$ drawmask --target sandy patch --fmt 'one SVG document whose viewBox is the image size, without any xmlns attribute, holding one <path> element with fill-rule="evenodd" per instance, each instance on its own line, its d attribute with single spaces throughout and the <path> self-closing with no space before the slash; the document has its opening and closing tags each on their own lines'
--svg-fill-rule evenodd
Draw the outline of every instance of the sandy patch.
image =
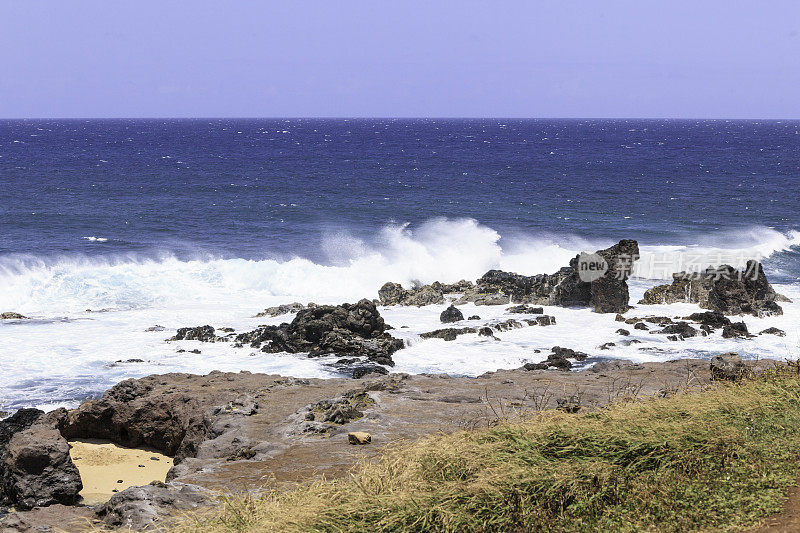
<svg viewBox="0 0 800 533">
<path fill-rule="evenodd" d="M 173 465 L 173 459 L 153 450 L 123 447 L 108 441 L 92 440 L 70 441 L 70 455 L 80 473 L 84 489 L 80 493 L 85 503 L 90 505 L 105 502 L 115 493 L 132 486 L 146 485 L 153 481 L 164 481 L 168 471 Z"/>
</svg>

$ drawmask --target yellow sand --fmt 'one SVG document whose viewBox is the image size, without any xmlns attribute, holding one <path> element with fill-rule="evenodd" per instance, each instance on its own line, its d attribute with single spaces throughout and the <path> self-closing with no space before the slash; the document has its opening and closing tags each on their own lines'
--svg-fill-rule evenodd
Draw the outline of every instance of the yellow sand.
<svg viewBox="0 0 800 533">
<path fill-rule="evenodd" d="M 84 489 L 80 493 L 85 503 L 91 505 L 107 501 L 114 493 L 132 486 L 146 485 L 153 481 L 164 481 L 168 471 L 173 465 L 173 459 L 153 450 L 122 447 L 109 441 L 97 440 L 70 440 L 70 455 L 80 473 Z"/>
</svg>

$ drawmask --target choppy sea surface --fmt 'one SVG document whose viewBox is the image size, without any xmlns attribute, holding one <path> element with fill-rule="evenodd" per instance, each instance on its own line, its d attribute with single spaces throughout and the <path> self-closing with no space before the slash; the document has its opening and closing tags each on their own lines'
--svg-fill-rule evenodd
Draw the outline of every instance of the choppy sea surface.
<svg viewBox="0 0 800 533">
<path fill-rule="evenodd" d="M 175 371 L 248 370 L 306 377 L 337 376 L 332 360 L 235 348 L 225 343 L 164 342 L 178 327 L 208 324 L 245 330 L 262 323 L 288 321 L 291 317 L 251 318 L 266 306 L 292 302 L 339 303 L 374 297 L 386 280 L 405 284 L 475 279 L 493 267 L 527 274 L 552 273 L 579 252 L 603 248 L 623 238 L 637 238 L 644 254 L 631 286 L 634 305 L 646 289 L 688 267 L 762 259 L 775 289 L 794 299 L 780 318 L 743 318 L 752 332 L 774 325 L 788 332 L 786 337 L 762 335 L 750 340 L 723 339 L 718 335 L 672 343 L 645 331 L 632 331 L 642 343 L 599 352 L 599 345 L 616 339 L 614 317 L 577 309 L 547 308 L 559 324 L 545 328 L 530 327 L 502 333 L 500 343 L 468 334 L 450 342 L 417 336 L 436 327 L 443 306 L 380 309 L 410 346 L 394 355 L 398 371 L 473 375 L 543 359 L 551 345 L 569 346 L 598 356 L 653 361 L 736 351 L 748 357 L 800 357 L 800 121 L 551 120 L 38 120 L 0 121 L 0 311 L 22 312 L 33 320 L 0 320 L 0 412 L 27 406 L 74 405 L 125 378 Z M 640 306 L 632 314 L 682 315 L 698 309 L 694 305 Z M 464 313 L 488 319 L 503 316 L 504 307 L 467 307 Z M 164 331 L 144 331 L 158 324 Z"/>
</svg>

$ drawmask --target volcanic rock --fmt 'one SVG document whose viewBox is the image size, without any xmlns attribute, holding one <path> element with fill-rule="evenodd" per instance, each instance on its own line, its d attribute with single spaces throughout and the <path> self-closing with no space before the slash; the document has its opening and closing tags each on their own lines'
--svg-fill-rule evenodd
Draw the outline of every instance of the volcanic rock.
<svg viewBox="0 0 800 533">
<path fill-rule="evenodd" d="M 443 311 L 440 315 L 440 321 L 443 323 L 449 323 L 456 322 L 464 320 L 464 317 L 461 311 L 451 304 L 448 308 Z"/>
<path fill-rule="evenodd" d="M 14 434 L 8 442 L 2 459 L 3 467 L 2 489 L 8 499 L 19 509 L 30 509 L 37 506 L 45 506 L 58 503 L 68 505 L 77 503 L 82 486 L 80 475 L 69 455 L 69 444 L 57 429 L 35 424 L 29 428 Z"/>
<path fill-rule="evenodd" d="M 778 296 L 768 281 L 760 263 L 750 260 L 743 271 L 739 271 L 728 265 L 723 265 L 717 268 L 710 268 L 698 275 L 693 275 L 683 272 L 674 274 L 672 284 L 656 286 L 646 291 L 640 304 L 666 304 L 680 302 L 696 303 L 701 307 L 729 315 L 749 314 L 760 317 L 783 314 L 782 308 L 776 303 Z"/>
<path fill-rule="evenodd" d="M 737 353 L 731 352 L 729 353 L 721 354 L 713 357 L 710 363 L 711 379 L 724 380 L 737 380 L 745 375 L 747 368 L 741 357 Z"/>
<path fill-rule="evenodd" d="M 374 303 L 365 298 L 355 304 L 344 304 L 336 306 L 320 305 L 300 310 L 291 323 L 277 326 L 261 326 L 253 331 L 240 334 L 235 337 L 236 342 L 249 345 L 268 353 L 285 352 L 291 353 L 308 352 L 310 357 L 332 354 L 366 357 L 371 360 L 391 361 L 391 355 L 404 346 L 403 341 L 386 333 L 387 328 Z"/>
</svg>

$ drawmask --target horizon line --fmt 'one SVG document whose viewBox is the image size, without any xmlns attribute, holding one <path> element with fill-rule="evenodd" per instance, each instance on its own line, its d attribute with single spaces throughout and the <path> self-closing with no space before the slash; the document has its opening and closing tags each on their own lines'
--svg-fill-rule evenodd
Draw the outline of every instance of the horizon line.
<svg viewBox="0 0 800 533">
<path fill-rule="evenodd" d="M 312 116 L 245 116 L 234 115 L 230 116 L 131 116 L 81 117 L 72 116 L 30 117 L 0 117 L 0 121 L 51 120 L 575 120 L 614 120 L 689 121 L 693 120 L 726 121 L 800 121 L 800 117 L 771 117 L 749 118 L 717 117 L 597 117 L 590 116 L 578 117 L 541 116 L 537 117 L 509 116 L 328 116 L 324 115 Z"/>
</svg>

